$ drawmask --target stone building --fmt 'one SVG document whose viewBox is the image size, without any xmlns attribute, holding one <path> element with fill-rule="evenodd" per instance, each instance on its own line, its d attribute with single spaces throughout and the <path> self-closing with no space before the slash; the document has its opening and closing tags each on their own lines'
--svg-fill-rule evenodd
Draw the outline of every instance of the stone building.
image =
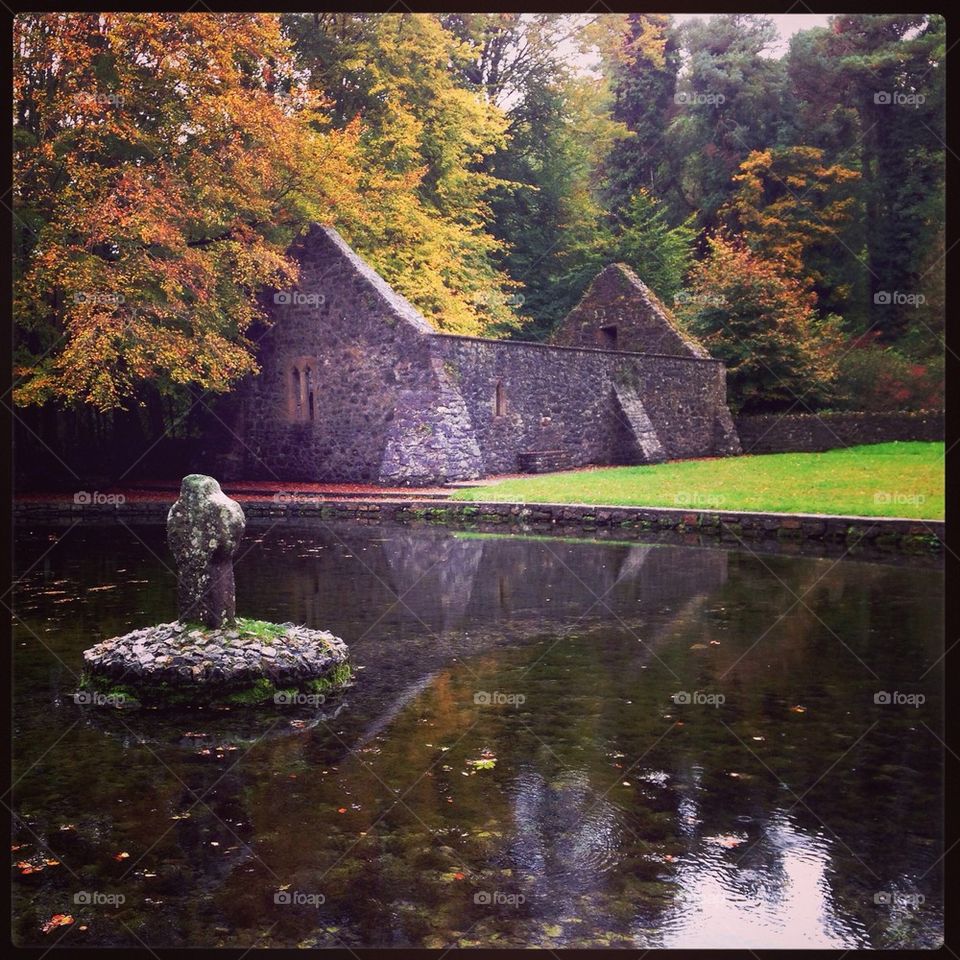
<svg viewBox="0 0 960 960">
<path fill-rule="evenodd" d="M 663 305 L 626 266 L 612 265 L 600 273 L 548 344 L 438 334 L 420 313 L 381 278 L 330 228 L 313 225 L 290 249 L 301 265 L 298 289 L 271 293 L 269 306 L 273 322 L 259 341 L 260 374 L 243 382 L 223 414 L 236 440 L 222 463 L 225 477 L 424 484 L 547 467 L 636 463 L 740 453 L 739 441 L 726 402 L 725 367 L 676 329 Z"/>
</svg>

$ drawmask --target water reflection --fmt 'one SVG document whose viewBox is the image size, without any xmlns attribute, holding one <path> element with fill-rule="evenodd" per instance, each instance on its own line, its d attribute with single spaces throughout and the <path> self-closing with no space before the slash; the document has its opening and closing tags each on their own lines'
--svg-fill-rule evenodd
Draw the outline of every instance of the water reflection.
<svg viewBox="0 0 960 960">
<path fill-rule="evenodd" d="M 743 946 L 774 948 L 853 948 L 864 942 L 864 926 L 852 918 L 839 916 L 828 877 L 831 868 L 830 845 L 822 836 L 798 830 L 782 812 L 776 812 L 757 838 L 751 840 L 757 855 L 747 857 L 703 844 L 680 867 L 677 878 L 680 891 L 676 904 L 663 919 L 662 946 L 733 948 Z"/>
<path fill-rule="evenodd" d="M 55 913 L 77 914 L 64 944 L 327 946 L 541 945 L 546 946 L 935 946 L 941 930 L 940 727 L 940 571 L 648 544 L 620 545 L 454 535 L 439 529 L 283 525 L 253 530 L 237 575 L 241 613 L 332 629 L 349 642 L 360 680 L 308 722 L 290 714 L 89 716 L 69 701 L 83 649 L 98 638 L 172 616 L 174 593 L 160 529 L 76 529 L 56 544 L 42 531 L 21 541 L 17 565 L 28 572 L 19 595 L 16 634 L 16 861 L 52 853 L 61 865 L 15 876 L 16 933 L 20 943 L 48 944 L 41 925 Z M 124 892 L 126 903 L 113 911 L 75 907 L 77 886 Z M 886 709 L 873 698 L 883 688 L 924 693 L 922 708 Z M 286 889 L 323 902 L 277 902 Z M 711 705 L 692 698 L 697 693 L 724 697 Z"/>
</svg>

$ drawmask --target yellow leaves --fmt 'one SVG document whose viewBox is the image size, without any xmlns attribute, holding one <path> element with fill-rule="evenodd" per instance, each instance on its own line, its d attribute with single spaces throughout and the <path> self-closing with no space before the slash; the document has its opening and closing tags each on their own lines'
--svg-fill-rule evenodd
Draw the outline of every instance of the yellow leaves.
<svg viewBox="0 0 960 960">
<path fill-rule="evenodd" d="M 476 168 L 505 141 L 507 123 L 502 111 L 454 82 L 449 64 L 472 53 L 433 16 L 388 15 L 371 22 L 356 53 L 339 64 L 376 90 L 360 115 L 339 127 L 324 113 L 334 100 L 307 86 L 274 14 L 37 14 L 17 19 L 17 106 L 29 101 L 31 110 L 18 112 L 17 202 L 40 227 L 21 253 L 16 288 L 17 324 L 42 334 L 43 346 L 18 364 L 17 404 L 42 403 L 54 398 L 89 403 L 102 410 L 126 404 L 145 380 L 223 391 L 257 366 L 243 332 L 264 316 L 256 295 L 263 287 L 293 283 L 296 269 L 283 253 L 294 232 L 310 218 L 335 224 L 380 271 L 443 329 L 476 334 L 513 319 L 510 282 L 490 264 L 500 244 L 484 229 L 490 215 L 487 198 L 497 179 Z"/>
</svg>

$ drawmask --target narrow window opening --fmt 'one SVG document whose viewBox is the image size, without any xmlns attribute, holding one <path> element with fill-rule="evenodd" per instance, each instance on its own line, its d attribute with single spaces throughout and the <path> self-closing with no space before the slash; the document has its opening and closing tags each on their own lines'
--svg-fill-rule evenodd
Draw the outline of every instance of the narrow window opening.
<svg viewBox="0 0 960 960">
<path fill-rule="evenodd" d="M 293 392 L 294 402 L 294 412 L 297 419 L 302 418 L 302 393 L 301 376 L 298 368 L 294 367 L 292 371 Z"/>
<path fill-rule="evenodd" d="M 606 349 L 617 350 L 618 336 L 618 329 L 616 325 L 602 326 L 600 330 L 602 344 Z"/>
<path fill-rule="evenodd" d="M 507 411 L 506 406 L 506 400 L 505 391 L 501 381 L 496 384 L 494 412 L 496 416 L 505 416 Z"/>
<path fill-rule="evenodd" d="M 313 376 L 311 368 L 307 367 L 305 372 L 306 380 L 307 401 L 308 411 L 308 418 L 314 421 L 315 411 L 315 402 Z"/>
</svg>

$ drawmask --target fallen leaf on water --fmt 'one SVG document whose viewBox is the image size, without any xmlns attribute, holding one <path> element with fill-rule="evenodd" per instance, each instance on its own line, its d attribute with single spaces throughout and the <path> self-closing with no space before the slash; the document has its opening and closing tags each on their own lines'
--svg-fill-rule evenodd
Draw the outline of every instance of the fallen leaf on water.
<svg viewBox="0 0 960 960">
<path fill-rule="evenodd" d="M 122 861 L 129 858 L 130 854 L 126 851 L 122 851 L 114 855 L 113 859 L 117 861 Z"/>
<path fill-rule="evenodd" d="M 61 926 L 67 926 L 74 923 L 74 919 L 71 915 L 55 914 L 43 925 L 42 930 L 43 934 L 48 934 L 53 930 Z"/>
<path fill-rule="evenodd" d="M 689 650 L 703 650 L 708 649 L 708 645 L 701 643 L 695 643 L 690 646 Z"/>
<path fill-rule="evenodd" d="M 347 812 L 347 808 L 346 807 L 342 807 L 337 810 L 338 814 L 343 814 Z"/>
<path fill-rule="evenodd" d="M 713 844 L 716 847 L 723 847 L 724 850 L 730 850 L 734 847 L 739 847 L 741 843 L 746 843 L 748 838 L 732 833 L 722 833 L 715 837 L 704 837 L 704 842 Z"/>
<path fill-rule="evenodd" d="M 473 772 L 484 770 L 493 769 L 497 762 L 497 758 L 493 752 L 486 748 L 481 751 L 480 758 L 475 760 L 468 760 L 467 765 L 474 768 Z"/>
<path fill-rule="evenodd" d="M 807 708 L 801 705 L 794 705 L 789 708 L 791 712 L 800 713 L 805 713 Z"/>
<path fill-rule="evenodd" d="M 40 857 L 31 861 L 27 860 L 20 861 L 15 864 L 16 868 L 20 870 L 22 876 L 40 872 L 46 868 L 61 865 L 59 860 Z"/>
<path fill-rule="evenodd" d="M 482 758 L 482 759 L 467 761 L 469 766 L 473 767 L 475 771 L 493 769 L 496 764 L 496 758 Z"/>
</svg>

